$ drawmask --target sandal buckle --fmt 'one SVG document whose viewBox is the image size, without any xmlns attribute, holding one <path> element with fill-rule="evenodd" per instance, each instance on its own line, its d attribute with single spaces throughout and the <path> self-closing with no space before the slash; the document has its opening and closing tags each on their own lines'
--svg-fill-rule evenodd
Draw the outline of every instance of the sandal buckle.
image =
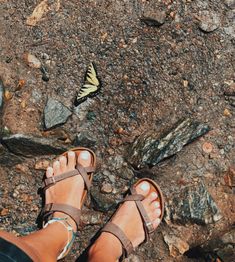
<svg viewBox="0 0 235 262">
<path fill-rule="evenodd" d="M 153 226 L 152 222 L 147 222 L 149 223 L 145 223 L 146 226 L 149 232 L 152 232 L 153 230 Z"/>
<path fill-rule="evenodd" d="M 54 176 L 51 177 L 52 183 L 52 184 L 56 184 L 56 180 L 55 180 Z"/>
</svg>

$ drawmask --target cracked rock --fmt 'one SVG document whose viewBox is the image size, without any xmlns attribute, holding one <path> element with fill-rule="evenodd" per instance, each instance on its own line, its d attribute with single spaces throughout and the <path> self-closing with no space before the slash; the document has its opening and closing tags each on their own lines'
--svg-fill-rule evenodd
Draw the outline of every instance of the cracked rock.
<svg viewBox="0 0 235 262">
<path fill-rule="evenodd" d="M 48 98 L 47 103 L 44 109 L 44 123 L 45 129 L 50 129 L 59 125 L 65 124 L 68 118 L 68 117 L 72 115 L 72 112 L 65 106 L 60 102 L 52 98 Z"/>
<path fill-rule="evenodd" d="M 201 225 L 203 225 L 218 222 L 222 217 L 222 216 L 216 204 L 207 190 L 204 184 L 202 182 L 197 185 L 192 187 L 188 187 L 183 190 L 169 201 L 166 205 L 166 218 L 165 216 L 166 221 L 170 221 L 182 224 L 189 223 L 195 223 Z"/>
<path fill-rule="evenodd" d="M 162 135 L 150 130 L 150 131 L 141 135 L 135 140 L 133 144 L 130 148 L 127 157 L 128 161 L 135 167 L 138 168 L 151 167 L 157 164 L 164 159 L 169 157 L 175 154 L 181 150 L 185 145 L 191 142 L 197 138 L 203 135 L 209 131 L 209 126 L 192 120 L 190 119 L 186 119 L 176 124 L 176 126 L 169 131 Z"/>
</svg>

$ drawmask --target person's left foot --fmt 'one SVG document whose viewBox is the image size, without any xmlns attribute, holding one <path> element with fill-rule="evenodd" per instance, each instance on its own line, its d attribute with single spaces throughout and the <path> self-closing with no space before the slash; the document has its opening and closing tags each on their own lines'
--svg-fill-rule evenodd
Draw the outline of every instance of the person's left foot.
<svg viewBox="0 0 235 262">
<path fill-rule="evenodd" d="M 57 183 L 46 190 L 46 204 L 53 203 L 63 204 L 67 204 L 76 208 L 81 209 L 81 200 L 84 190 L 84 181 L 81 175 L 78 175 L 68 178 Z M 91 165 L 91 154 L 87 151 L 82 151 L 78 153 L 77 160 L 76 157 L 76 153 L 72 151 L 68 151 L 67 156 L 62 156 L 57 160 L 53 163 L 53 167 L 48 167 L 46 173 L 47 178 L 65 173 L 69 171 L 75 170 L 76 163 L 78 163 L 84 167 L 87 167 Z M 52 217 L 62 218 L 66 218 L 69 223 L 73 228 L 74 232 L 76 232 L 77 228 L 74 220 L 67 215 L 61 212 L 55 212 Z"/>
</svg>

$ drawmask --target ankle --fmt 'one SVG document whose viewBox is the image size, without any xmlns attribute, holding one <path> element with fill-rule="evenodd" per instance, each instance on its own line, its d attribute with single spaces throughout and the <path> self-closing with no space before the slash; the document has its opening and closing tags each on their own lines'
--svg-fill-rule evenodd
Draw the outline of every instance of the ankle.
<svg viewBox="0 0 235 262">
<path fill-rule="evenodd" d="M 105 232 L 103 232 L 91 247 L 89 250 L 89 261 L 92 261 L 94 257 L 94 262 L 95 261 L 116 261 L 121 257 L 122 253 L 122 246 L 119 240 L 113 235 L 109 233 Z M 100 259 L 95 259 L 96 258 L 97 258 L 100 257 Z"/>
<path fill-rule="evenodd" d="M 53 217 L 62 218 L 66 219 L 69 225 L 73 228 L 73 232 L 77 232 L 77 226 L 73 219 L 67 215 L 63 213 L 59 212 L 55 212 L 53 216 Z"/>
<path fill-rule="evenodd" d="M 61 248 L 59 249 L 60 251 L 58 254 L 57 259 L 61 259 L 62 258 L 67 254 L 70 249 L 71 246 L 74 241 L 75 237 L 75 235 L 74 231 L 72 227 L 68 222 L 67 216 L 66 218 L 57 217 L 55 217 L 50 220 L 44 225 L 44 229 L 51 227 L 54 225 L 57 227 L 57 235 L 60 231 L 62 239 L 63 237 L 63 241 L 59 241 L 61 242 Z M 66 230 L 67 232 L 67 240 L 65 243 L 64 234 Z M 64 230 L 63 235 L 61 226 L 63 226 Z M 59 227 L 60 224 L 60 229 Z"/>
</svg>

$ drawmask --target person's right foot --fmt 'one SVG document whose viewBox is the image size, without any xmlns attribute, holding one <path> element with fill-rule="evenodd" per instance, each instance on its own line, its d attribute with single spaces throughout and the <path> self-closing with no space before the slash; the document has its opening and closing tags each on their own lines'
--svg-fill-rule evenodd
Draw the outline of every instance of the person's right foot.
<svg viewBox="0 0 235 262">
<path fill-rule="evenodd" d="M 144 241 L 145 237 L 144 229 L 142 220 L 138 210 L 134 201 L 125 201 L 120 207 L 112 218 L 110 222 L 115 224 L 124 232 L 127 237 L 132 243 L 134 248 Z M 145 198 L 141 201 L 149 217 L 154 229 L 160 224 L 161 208 L 158 196 L 156 192 L 153 192 L 149 194 L 150 190 L 150 185 L 148 181 L 144 181 L 137 185 L 136 188 L 137 193 L 143 195 Z M 91 248 L 91 253 L 101 249 L 98 247 L 104 245 L 108 243 L 112 243 L 112 253 L 115 254 L 117 260 L 122 254 L 122 247 L 121 243 L 115 236 L 110 233 L 106 232 L 102 232 L 102 233 L 95 243 L 94 248 Z"/>
<path fill-rule="evenodd" d="M 115 214 L 111 221 L 113 223 L 120 227 L 125 234 L 132 243 L 134 248 L 144 241 L 145 235 L 142 220 L 140 216 L 139 212 L 134 201 L 125 201 L 119 209 Z M 152 192 L 152 193 L 148 195 L 150 189 L 150 185 L 147 181 L 139 184 L 136 188 L 137 193 L 143 195 L 145 198 L 142 203 L 153 225 L 154 229 L 156 229 L 160 222 L 161 210 L 159 201 L 157 201 L 158 196 L 156 192 Z"/>
</svg>

